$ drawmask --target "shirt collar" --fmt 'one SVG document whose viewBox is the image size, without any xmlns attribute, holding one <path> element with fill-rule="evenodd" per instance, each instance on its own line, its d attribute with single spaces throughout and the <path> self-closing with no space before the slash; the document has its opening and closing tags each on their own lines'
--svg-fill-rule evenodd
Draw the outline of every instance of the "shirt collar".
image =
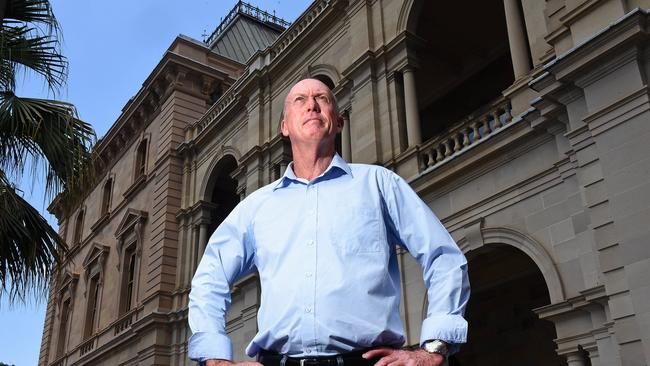
<svg viewBox="0 0 650 366">
<path fill-rule="evenodd" d="M 315 180 L 328 174 L 332 169 L 336 168 L 341 170 L 352 177 L 352 172 L 350 167 L 345 161 L 337 152 L 335 154 L 329 166 L 321 175 L 314 179 Z M 283 176 L 278 181 L 274 187 L 273 190 L 286 187 L 290 181 L 298 181 L 300 180 L 295 174 L 293 170 L 293 162 L 290 162 L 285 171 Z"/>
</svg>

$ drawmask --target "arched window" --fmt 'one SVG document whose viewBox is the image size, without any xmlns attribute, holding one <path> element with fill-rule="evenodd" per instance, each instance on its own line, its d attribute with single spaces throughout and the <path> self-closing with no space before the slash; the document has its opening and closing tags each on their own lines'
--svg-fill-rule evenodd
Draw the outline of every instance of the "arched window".
<svg viewBox="0 0 650 366">
<path fill-rule="evenodd" d="M 102 216 L 108 214 L 110 211 L 112 193 L 113 183 L 113 179 L 109 178 L 104 185 L 103 189 L 101 209 L 101 214 Z"/>
<path fill-rule="evenodd" d="M 138 146 L 136 154 L 135 171 L 134 175 L 136 179 L 137 178 L 145 175 L 146 173 L 147 149 L 147 145 L 148 139 L 143 139 Z"/>
<path fill-rule="evenodd" d="M 85 210 L 81 209 L 78 214 L 76 219 L 75 224 L 73 239 L 73 245 L 75 245 L 81 242 L 82 238 L 83 231 L 84 215 L 84 211 Z"/>
</svg>

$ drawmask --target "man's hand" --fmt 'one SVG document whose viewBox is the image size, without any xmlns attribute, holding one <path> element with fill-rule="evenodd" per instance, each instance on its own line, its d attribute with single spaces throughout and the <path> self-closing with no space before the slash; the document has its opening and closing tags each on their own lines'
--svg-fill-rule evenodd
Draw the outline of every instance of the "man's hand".
<svg viewBox="0 0 650 366">
<path fill-rule="evenodd" d="M 381 357 L 381 359 L 374 366 L 442 366 L 445 360 L 445 357 L 439 354 L 426 352 L 425 350 L 408 350 L 385 348 L 370 350 L 361 356 L 366 359 Z"/>
<path fill-rule="evenodd" d="M 253 361 L 249 361 L 238 363 L 232 363 L 234 362 L 228 360 L 214 359 L 209 359 L 211 360 L 206 360 L 205 365 L 206 366 L 263 366 L 261 363 Z"/>
</svg>

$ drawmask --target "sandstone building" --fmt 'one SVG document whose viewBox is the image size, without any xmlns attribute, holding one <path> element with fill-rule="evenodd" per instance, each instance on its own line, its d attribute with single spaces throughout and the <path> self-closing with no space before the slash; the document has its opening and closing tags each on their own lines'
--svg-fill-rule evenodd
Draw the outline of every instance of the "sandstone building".
<svg viewBox="0 0 650 366">
<path fill-rule="evenodd" d="M 648 82 L 650 70 L 650 0 L 494 0 L 468 1 L 384 0 L 315 0 L 292 25 L 240 1 L 205 43 L 181 36 L 176 39 L 95 150 L 102 157 L 98 182 L 79 206 L 66 211 L 56 201 L 50 206 L 71 249 L 66 267 L 52 283 L 43 334 L 39 365 L 187 365 L 187 305 L 190 280 L 211 232 L 242 197 L 280 177 L 291 158 L 289 142 L 278 134 L 283 98 L 292 84 L 306 76 L 317 77 L 332 87 L 347 121 L 337 148 L 347 161 L 381 164 L 403 176 L 439 216 L 468 257 L 473 294 L 466 314 L 470 324 L 469 340 L 451 364 L 470 365 L 647 365 L 650 361 L 650 101 Z M 227 327 L 236 345 L 236 358 L 243 359 L 243 348 L 255 332 L 259 289 L 255 275 L 241 280 L 234 289 Z M 407 253 L 399 252 L 402 281 L 402 315 L 409 345 L 417 342 L 426 299 L 419 266 Z"/>
</svg>

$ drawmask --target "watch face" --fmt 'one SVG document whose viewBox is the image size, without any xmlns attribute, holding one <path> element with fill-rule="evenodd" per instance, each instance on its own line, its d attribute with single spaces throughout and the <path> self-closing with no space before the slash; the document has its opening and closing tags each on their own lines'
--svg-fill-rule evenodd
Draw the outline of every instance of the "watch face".
<svg viewBox="0 0 650 366">
<path fill-rule="evenodd" d="M 423 348 L 428 352 L 431 353 L 437 353 L 446 356 L 448 352 L 446 343 L 443 342 L 439 340 L 434 340 L 425 343 Z"/>
</svg>

